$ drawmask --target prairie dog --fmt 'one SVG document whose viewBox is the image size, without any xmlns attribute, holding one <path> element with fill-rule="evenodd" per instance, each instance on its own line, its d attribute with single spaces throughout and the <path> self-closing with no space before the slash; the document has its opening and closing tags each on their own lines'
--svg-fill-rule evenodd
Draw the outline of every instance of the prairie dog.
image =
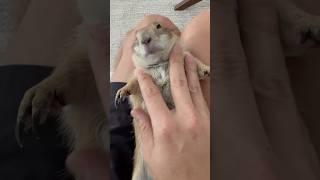
<svg viewBox="0 0 320 180">
<path fill-rule="evenodd" d="M 74 30 L 74 35 L 67 39 L 65 44 L 61 44 L 62 51 L 59 55 L 60 63 L 54 70 L 52 74 L 42 81 L 26 91 L 21 101 L 18 112 L 15 133 L 18 144 L 22 147 L 23 143 L 21 140 L 23 133 L 31 130 L 36 134 L 37 125 L 45 122 L 50 117 L 55 116 L 61 124 L 60 132 L 64 136 L 70 151 L 75 150 L 90 150 L 94 149 L 106 152 L 109 148 L 109 139 L 108 124 L 106 116 L 102 106 L 89 60 L 89 49 L 88 44 L 89 37 L 88 25 L 92 24 L 98 21 L 106 21 L 107 17 L 106 1 L 100 0 L 95 0 L 91 1 L 85 0 L 77 0 L 76 4 L 80 14 L 84 19 Z"/>
<path fill-rule="evenodd" d="M 133 45 L 133 61 L 135 66 L 151 76 L 158 87 L 167 105 L 170 109 L 174 109 L 174 103 L 171 94 L 169 72 L 169 59 L 170 53 L 175 43 L 179 43 L 179 37 L 173 33 L 173 31 L 164 27 L 159 23 L 155 22 L 137 31 L 136 35 L 136 39 Z M 116 105 L 125 97 L 130 95 L 130 103 L 133 108 L 139 107 L 143 109 L 147 112 L 140 90 L 138 82 L 136 77 L 133 74 L 132 77 L 124 87 L 118 90 L 115 100 Z M 135 121 L 133 121 L 135 132 L 136 143 L 134 169 L 132 179 L 135 180 L 148 180 L 153 178 L 149 174 L 143 162 L 143 159 L 140 147 L 139 131 Z M 200 79 L 203 79 L 210 76 L 210 67 L 195 59 L 198 68 L 198 75 Z"/>
</svg>

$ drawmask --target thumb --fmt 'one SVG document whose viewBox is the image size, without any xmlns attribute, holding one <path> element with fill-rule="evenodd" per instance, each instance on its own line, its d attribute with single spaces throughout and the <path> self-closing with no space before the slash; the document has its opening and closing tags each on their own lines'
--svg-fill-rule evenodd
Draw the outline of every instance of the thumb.
<svg viewBox="0 0 320 180">
<path fill-rule="evenodd" d="M 134 121 L 135 121 L 138 127 L 138 132 L 139 130 L 138 137 L 136 137 L 140 139 L 138 139 L 144 155 L 147 156 L 152 150 L 154 143 L 154 141 L 152 127 L 150 116 L 145 112 L 141 109 L 137 108 L 131 111 L 131 115 L 134 117 Z"/>
</svg>

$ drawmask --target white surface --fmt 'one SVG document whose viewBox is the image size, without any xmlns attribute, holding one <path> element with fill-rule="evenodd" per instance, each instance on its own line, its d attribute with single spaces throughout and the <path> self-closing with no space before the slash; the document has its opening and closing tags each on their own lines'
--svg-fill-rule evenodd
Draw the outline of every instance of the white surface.
<svg viewBox="0 0 320 180">
<path fill-rule="evenodd" d="M 112 67 L 113 61 L 122 39 L 125 34 L 146 15 L 151 14 L 157 14 L 162 15 L 167 17 L 181 30 L 186 24 L 189 21 L 196 15 L 200 12 L 205 9 L 209 9 L 210 5 L 210 0 L 204 0 L 192 6 L 185 10 L 181 11 L 174 11 L 174 6 L 183 0 L 180 0 L 124 0 L 111 0 L 110 3 L 110 59 L 110 67 Z"/>
</svg>

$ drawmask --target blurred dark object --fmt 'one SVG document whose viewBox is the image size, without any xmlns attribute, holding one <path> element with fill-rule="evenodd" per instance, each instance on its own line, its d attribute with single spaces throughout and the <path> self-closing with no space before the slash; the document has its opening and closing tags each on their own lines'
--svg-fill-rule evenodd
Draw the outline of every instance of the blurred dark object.
<svg viewBox="0 0 320 180">
<path fill-rule="evenodd" d="M 64 163 L 68 153 L 68 150 L 62 141 L 62 137 L 57 133 L 58 125 L 56 118 L 48 120 L 43 126 L 39 127 L 39 134 L 40 138 L 38 141 L 33 134 L 23 134 L 22 140 L 23 140 L 24 147 L 20 148 L 17 143 L 14 136 L 14 130 L 16 122 L 18 108 L 25 91 L 49 75 L 53 69 L 51 67 L 24 65 L 15 65 L 13 66 L 4 66 L 0 67 L 0 148 L 0 179 L 21 180 L 70 180 L 71 178 L 66 169 Z"/>
<path fill-rule="evenodd" d="M 202 0 L 183 0 L 183 1 L 176 5 L 174 9 L 177 10 L 183 10 L 201 1 Z"/>
</svg>

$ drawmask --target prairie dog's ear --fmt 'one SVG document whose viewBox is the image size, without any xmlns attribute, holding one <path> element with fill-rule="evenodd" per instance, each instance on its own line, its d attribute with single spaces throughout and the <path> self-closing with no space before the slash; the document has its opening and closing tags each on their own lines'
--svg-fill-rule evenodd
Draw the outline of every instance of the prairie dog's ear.
<svg viewBox="0 0 320 180">
<path fill-rule="evenodd" d="M 108 17 L 107 15 L 108 7 L 107 5 L 108 1 L 104 0 L 76 0 L 79 11 L 81 15 L 87 23 L 92 24 L 98 22 L 105 22 Z"/>
</svg>

